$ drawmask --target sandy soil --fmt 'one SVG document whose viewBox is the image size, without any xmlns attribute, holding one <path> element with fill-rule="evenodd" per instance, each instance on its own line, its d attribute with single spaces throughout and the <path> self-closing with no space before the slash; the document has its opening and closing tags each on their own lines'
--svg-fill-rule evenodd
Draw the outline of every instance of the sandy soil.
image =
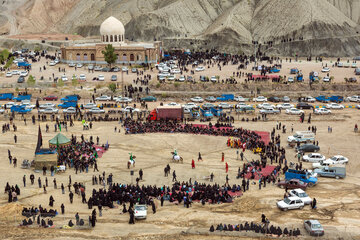
<svg viewBox="0 0 360 240">
<path fill-rule="evenodd" d="M 14 144 L 12 131 L 1 135 L 0 142 L 1 163 L 0 168 L 0 183 L 3 188 L 8 181 L 12 185 L 18 184 L 22 190 L 17 204 L 7 204 L 7 195 L 0 194 L 0 219 L 1 239 L 38 239 L 46 237 L 57 239 L 134 239 L 191 239 L 195 238 L 206 239 L 230 238 L 242 237 L 248 239 L 261 237 L 256 235 L 213 234 L 209 238 L 207 230 L 212 224 L 223 222 L 236 224 L 247 220 L 260 222 L 262 212 L 269 218 L 272 224 L 300 228 L 304 234 L 302 221 L 309 218 L 319 219 L 325 227 L 326 235 L 323 239 L 336 239 L 340 237 L 347 239 L 359 239 L 360 234 L 359 201 L 360 194 L 359 181 L 360 174 L 358 170 L 360 164 L 357 158 L 359 154 L 360 135 L 352 131 L 355 123 L 359 123 L 360 112 L 354 109 L 347 109 L 328 116 L 315 116 L 312 124 L 318 127 L 317 139 L 322 153 L 327 157 L 337 154 L 342 154 L 350 159 L 347 169 L 347 177 L 343 180 L 320 178 L 318 185 L 306 191 L 310 196 L 318 200 L 318 208 L 315 212 L 307 206 L 302 210 L 283 212 L 277 209 L 276 203 L 284 194 L 283 190 L 271 185 L 261 190 L 251 184 L 250 190 L 232 204 L 206 205 L 195 204 L 189 209 L 166 202 L 163 208 L 158 205 L 157 214 L 148 213 L 148 218 L 143 221 L 137 221 L 135 225 L 128 225 L 129 216 L 120 214 L 121 208 L 116 205 L 115 209 L 104 209 L 103 216 L 98 218 L 97 226 L 90 230 L 31 229 L 16 228 L 21 218 L 19 214 L 22 206 L 34 206 L 41 205 L 47 207 L 50 194 L 55 198 L 55 207 L 59 212 L 61 203 L 65 204 L 66 214 L 55 217 L 54 221 L 57 229 L 73 218 L 77 211 L 85 220 L 91 212 L 77 195 L 74 199 L 74 204 L 69 203 L 67 188 L 64 196 L 59 189 L 53 189 L 52 177 L 47 175 L 49 182 L 48 193 L 44 194 L 42 189 L 38 189 L 37 185 L 22 187 L 22 176 L 27 175 L 29 185 L 29 176 L 33 171 L 10 166 L 7 157 L 7 148 L 20 162 L 24 159 L 33 159 L 37 137 L 37 125 L 28 124 L 26 127 L 22 121 L 16 121 L 17 129 L 18 143 Z M 243 164 L 236 156 L 235 150 L 225 147 L 226 137 L 220 137 L 179 134 L 124 135 L 123 131 L 119 133 L 114 133 L 114 126 L 121 127 L 115 122 L 105 123 L 95 122 L 92 130 L 83 131 L 80 122 L 63 134 L 70 137 L 72 133 L 78 136 L 82 134 L 87 138 L 91 135 L 100 137 L 100 142 L 104 143 L 109 142 L 110 148 L 99 161 L 99 172 L 114 173 L 114 182 L 125 183 L 134 182 L 140 168 L 144 169 L 144 180 L 141 184 L 171 185 L 171 177 L 163 177 L 163 168 L 169 163 L 176 172 L 179 180 L 188 180 L 206 182 L 203 178 L 213 172 L 217 183 L 224 184 L 226 175 L 224 163 L 221 162 L 221 152 L 225 152 L 225 159 L 229 164 L 230 184 L 241 184 L 236 178 L 237 168 Z M 68 183 L 68 175 L 72 176 L 73 181 L 85 182 L 87 197 L 95 186 L 90 183 L 93 172 L 76 174 L 72 169 L 56 176 L 58 186 Z M 270 117 L 268 122 L 249 123 L 236 121 L 235 125 L 254 130 L 271 131 L 276 123 L 275 117 Z M 288 116 L 282 114 L 276 118 L 284 123 L 289 130 L 292 124 L 295 130 L 306 130 L 308 125 L 299 123 L 296 116 Z M 129 151 L 137 156 L 135 175 L 132 179 L 126 165 Z M 176 148 L 184 160 L 183 164 L 170 163 L 170 153 Z M 196 159 L 199 151 L 203 154 L 204 162 L 196 162 L 196 170 L 191 170 L 191 159 Z M 51 124 L 51 130 L 48 134 L 43 130 L 43 140 L 45 148 L 49 139 L 55 135 Z M 286 147 L 288 161 L 296 161 L 294 150 Z M 255 159 L 259 157 L 246 150 L 245 155 L 248 159 Z M 280 134 L 284 145 L 289 134 Z M 327 126 L 333 126 L 333 133 L 327 133 Z M 44 178 L 41 173 L 35 173 L 36 178 Z M 45 123 L 40 124 L 45 130 Z M 309 163 L 304 165 L 310 167 Z"/>
<path fill-rule="evenodd" d="M 79 35 L 65 34 L 20 34 L 18 35 L 11 35 L 6 37 L 9 38 L 13 39 L 30 40 L 57 40 L 64 41 L 66 37 L 70 40 L 79 40 L 83 39 L 83 37 Z"/>
</svg>

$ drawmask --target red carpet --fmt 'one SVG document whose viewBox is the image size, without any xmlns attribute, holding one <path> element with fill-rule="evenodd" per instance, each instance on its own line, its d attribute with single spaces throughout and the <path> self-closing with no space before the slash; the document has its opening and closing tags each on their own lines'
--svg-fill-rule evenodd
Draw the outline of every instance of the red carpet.
<svg viewBox="0 0 360 240">
<path fill-rule="evenodd" d="M 192 124 L 193 127 L 205 128 L 209 128 L 209 125 L 203 124 Z M 232 127 L 221 127 L 217 128 L 214 126 L 212 126 L 212 129 L 218 129 L 223 130 L 232 129 Z M 183 127 L 185 126 L 184 124 Z"/>
<path fill-rule="evenodd" d="M 255 132 L 261 137 L 262 141 L 264 141 L 265 144 L 268 145 L 270 141 L 270 133 L 268 132 L 254 131 Z"/>
<path fill-rule="evenodd" d="M 255 179 L 258 180 L 259 178 L 259 174 L 261 174 L 261 176 L 265 177 L 271 174 L 272 172 L 275 168 L 275 166 L 266 166 L 266 168 L 262 168 L 261 172 L 258 171 L 254 173 Z M 251 172 L 252 168 L 251 166 L 249 173 L 246 174 L 245 177 L 246 178 L 250 179 L 251 177 Z"/>
</svg>

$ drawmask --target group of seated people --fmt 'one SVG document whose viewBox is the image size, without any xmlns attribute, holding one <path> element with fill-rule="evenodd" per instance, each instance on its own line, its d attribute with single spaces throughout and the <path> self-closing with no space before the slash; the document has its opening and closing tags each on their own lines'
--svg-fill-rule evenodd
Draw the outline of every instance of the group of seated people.
<svg viewBox="0 0 360 240">
<path fill-rule="evenodd" d="M 301 234 L 299 228 L 291 230 L 289 230 L 285 227 L 283 230 L 279 227 L 276 227 L 272 225 L 269 227 L 265 224 L 258 224 L 251 222 L 252 223 L 245 222 L 245 224 L 239 224 L 235 225 L 227 224 L 229 225 L 223 224 L 221 224 L 217 225 L 216 230 L 213 225 L 210 228 L 210 232 L 219 231 L 252 231 L 256 233 L 260 233 L 269 235 L 280 236 L 298 236 Z"/>
<path fill-rule="evenodd" d="M 48 227 L 52 227 L 54 225 L 52 220 L 50 219 L 47 220 L 47 223 L 43 218 L 40 223 L 41 223 L 41 227 L 48 228 Z M 21 226 L 29 226 L 33 224 L 34 223 L 32 219 L 30 217 L 28 220 L 24 219 L 23 220 L 20 225 Z"/>
<path fill-rule="evenodd" d="M 39 209 L 37 208 L 31 207 L 33 208 L 28 208 L 24 207 L 22 211 L 22 216 L 28 217 L 35 216 L 38 214 L 43 217 L 54 217 L 59 214 L 58 213 L 57 210 L 52 210 L 54 209 L 47 210 L 46 208 L 42 208 L 40 204 Z"/>
</svg>

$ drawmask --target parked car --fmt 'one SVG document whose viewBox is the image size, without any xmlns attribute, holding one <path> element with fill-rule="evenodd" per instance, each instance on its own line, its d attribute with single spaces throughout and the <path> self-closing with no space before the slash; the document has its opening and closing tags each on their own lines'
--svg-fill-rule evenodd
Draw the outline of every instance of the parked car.
<svg viewBox="0 0 360 240">
<path fill-rule="evenodd" d="M 122 67 L 122 72 L 127 72 L 128 70 L 128 68 L 126 67 Z"/>
<path fill-rule="evenodd" d="M 304 113 L 304 111 L 302 110 L 300 110 L 296 108 L 289 108 L 291 109 L 286 109 L 286 114 L 295 115 L 299 115 Z"/>
<path fill-rule="evenodd" d="M 194 103 L 190 102 L 185 104 L 184 103 L 183 107 L 188 109 L 197 108 L 198 106 Z"/>
<path fill-rule="evenodd" d="M 314 103 L 316 100 L 314 97 L 308 96 L 306 98 L 305 96 L 305 101 L 308 102 Z"/>
<path fill-rule="evenodd" d="M 89 64 L 87 68 L 89 69 L 87 70 L 93 70 L 94 69 L 94 65 L 90 64 Z"/>
<path fill-rule="evenodd" d="M 283 102 L 290 102 L 291 100 L 288 96 L 284 96 L 282 99 Z"/>
<path fill-rule="evenodd" d="M 53 95 L 51 95 L 44 97 L 43 100 L 50 101 L 57 101 L 58 99 L 58 97 Z"/>
<path fill-rule="evenodd" d="M 216 107 L 212 104 L 210 103 L 204 103 L 202 106 L 203 109 L 208 109 Z"/>
<path fill-rule="evenodd" d="M 305 109 L 313 109 L 314 107 L 313 106 L 309 104 L 304 102 L 301 102 L 297 104 L 296 107 L 298 109 L 302 109 L 300 110 Z"/>
<path fill-rule="evenodd" d="M 141 101 L 149 102 L 153 102 L 157 101 L 156 97 L 151 96 L 148 96 L 141 98 Z"/>
<path fill-rule="evenodd" d="M 20 76 L 26 77 L 28 74 L 28 72 L 26 71 L 21 71 L 20 74 Z"/>
<path fill-rule="evenodd" d="M 17 81 L 17 83 L 24 83 L 25 82 L 25 78 L 22 76 L 20 76 Z"/>
<path fill-rule="evenodd" d="M 43 109 L 39 109 L 38 111 L 39 113 L 50 114 L 58 113 L 59 109 L 53 108 L 47 108 Z"/>
<path fill-rule="evenodd" d="M 84 74 L 80 74 L 79 76 L 79 80 L 82 81 L 86 81 L 86 75 Z"/>
<path fill-rule="evenodd" d="M 86 103 L 86 104 L 82 106 L 86 109 L 91 109 L 96 107 L 96 104 L 92 103 Z"/>
<path fill-rule="evenodd" d="M 234 98 L 234 101 L 240 102 L 244 102 L 247 100 L 245 98 L 241 96 L 238 96 Z"/>
<path fill-rule="evenodd" d="M 205 98 L 206 101 L 211 102 L 216 102 L 217 99 L 213 96 L 208 96 L 210 97 Z"/>
<path fill-rule="evenodd" d="M 111 96 L 103 95 L 102 96 L 96 97 L 95 100 L 98 101 L 110 101 L 111 100 Z"/>
<path fill-rule="evenodd" d="M 66 75 L 62 75 L 61 78 L 61 79 L 63 82 L 67 82 L 68 80 L 67 76 Z"/>
<path fill-rule="evenodd" d="M 320 150 L 320 147 L 313 144 L 303 144 L 305 145 L 301 145 L 295 149 L 298 151 L 301 152 L 316 152 Z"/>
<path fill-rule="evenodd" d="M 341 178 L 345 178 L 346 176 L 346 168 L 344 167 L 329 167 L 327 166 L 321 169 L 314 169 L 314 172 L 318 174 L 319 176 L 326 177 L 332 177 L 337 179 Z"/>
<path fill-rule="evenodd" d="M 355 95 L 353 96 L 348 97 L 344 100 L 348 101 L 353 102 L 360 102 L 360 96 Z"/>
<path fill-rule="evenodd" d="M 292 169 L 288 169 L 286 173 L 285 174 L 285 178 L 286 180 L 297 179 L 308 184 L 308 185 L 306 186 L 311 187 L 317 184 L 318 179 L 317 178 L 317 174 L 309 171 Z"/>
<path fill-rule="evenodd" d="M 284 211 L 296 209 L 303 209 L 304 205 L 304 203 L 300 198 L 296 197 L 287 197 L 289 198 L 285 198 L 285 199 L 278 202 L 277 203 L 278 208 Z"/>
<path fill-rule="evenodd" d="M 259 112 L 262 114 L 278 114 L 281 112 L 277 109 L 273 108 L 264 108 L 266 109 L 261 109 Z"/>
<path fill-rule="evenodd" d="M 344 106 L 340 104 L 336 103 L 330 103 L 326 105 L 326 108 L 329 109 L 344 109 Z"/>
<path fill-rule="evenodd" d="M 299 188 L 305 190 L 307 188 L 308 184 L 298 179 L 294 179 L 286 180 L 286 179 L 277 183 L 277 186 L 281 188 L 293 189 L 297 189 Z"/>
<path fill-rule="evenodd" d="M 12 77 L 13 73 L 12 75 L 12 72 L 7 72 L 6 75 L 6 77 Z"/>
<path fill-rule="evenodd" d="M 197 72 L 203 71 L 206 69 L 202 66 L 198 66 L 195 70 Z"/>
<path fill-rule="evenodd" d="M 77 63 L 76 67 L 78 68 L 82 68 L 84 66 L 80 63 Z"/>
<path fill-rule="evenodd" d="M 99 75 L 98 77 L 98 81 L 104 81 L 105 79 L 104 75 Z"/>
<path fill-rule="evenodd" d="M 284 103 L 282 104 L 278 104 L 277 103 L 276 108 L 281 109 L 287 109 L 294 108 L 294 105 L 289 103 Z"/>
<path fill-rule="evenodd" d="M 177 81 L 181 82 L 185 82 L 185 78 L 182 74 Z"/>
<path fill-rule="evenodd" d="M 324 72 L 330 72 L 330 68 L 328 67 L 323 67 L 321 71 Z"/>
<path fill-rule="evenodd" d="M 136 108 L 130 107 L 132 106 L 128 106 L 124 108 L 121 110 L 124 112 L 130 113 L 131 112 L 139 112 L 140 110 Z"/>
<path fill-rule="evenodd" d="M 204 101 L 203 98 L 199 97 L 199 96 L 195 97 L 189 99 L 193 102 L 199 102 L 200 103 Z"/>
<path fill-rule="evenodd" d="M 280 102 L 280 98 L 276 97 L 271 97 L 267 99 L 269 100 L 267 101 L 274 102 Z"/>
<path fill-rule="evenodd" d="M 96 114 L 105 113 L 105 110 L 101 109 L 97 107 L 93 107 L 95 108 L 92 108 L 88 111 L 91 113 Z"/>
<path fill-rule="evenodd" d="M 56 62 L 52 61 L 49 63 L 49 66 L 55 66 L 56 64 Z"/>
<path fill-rule="evenodd" d="M 73 62 L 71 62 L 67 65 L 70 67 L 75 67 L 77 65 Z"/>
<path fill-rule="evenodd" d="M 322 226 L 318 220 L 305 220 L 304 222 L 304 226 L 305 230 L 310 234 L 308 235 L 315 236 L 323 236 L 324 234 L 324 230 Z"/>
<path fill-rule="evenodd" d="M 94 71 L 101 71 L 102 69 L 102 67 L 100 66 L 95 66 L 94 69 Z"/>
<path fill-rule="evenodd" d="M 331 162 L 331 164 L 344 164 L 348 163 L 349 160 L 347 160 L 349 159 L 341 155 L 336 155 L 326 160 L 327 161 Z"/>
<path fill-rule="evenodd" d="M 12 70 L 11 74 L 12 72 L 12 75 L 20 75 L 20 71 L 18 70 Z"/>
<path fill-rule="evenodd" d="M 256 106 L 261 109 L 264 109 L 275 108 L 275 105 L 270 104 L 266 102 L 259 104 Z"/>
<path fill-rule="evenodd" d="M 218 106 L 218 108 L 227 109 L 229 109 L 233 106 L 227 103 L 219 103 Z"/>
<path fill-rule="evenodd" d="M 134 215 L 135 219 L 146 219 L 147 217 L 147 206 L 145 205 L 135 205 L 134 211 Z"/>
<path fill-rule="evenodd" d="M 324 77 L 323 78 L 323 82 L 330 82 L 331 81 L 330 77 L 326 76 Z"/>
<path fill-rule="evenodd" d="M 218 82 L 216 81 L 218 80 L 216 76 L 211 76 L 210 81 L 214 83 Z"/>
<path fill-rule="evenodd" d="M 289 83 L 293 83 L 294 81 L 294 77 L 288 77 L 287 80 Z"/>
<path fill-rule="evenodd" d="M 302 158 L 303 161 L 308 162 L 318 162 L 323 161 L 327 158 L 321 154 L 317 153 L 311 153 L 307 155 L 304 155 Z"/>
<path fill-rule="evenodd" d="M 39 108 L 43 109 L 50 108 L 55 108 L 56 105 L 52 103 L 46 103 L 39 105 Z"/>
<path fill-rule="evenodd" d="M 75 114 L 76 112 L 76 108 L 74 107 L 70 107 L 68 108 L 63 110 L 63 113 L 71 114 Z"/>
<path fill-rule="evenodd" d="M 318 108 L 320 109 L 315 109 L 315 112 L 313 113 L 320 115 L 326 115 L 331 114 L 331 110 L 324 108 Z"/>
<path fill-rule="evenodd" d="M 118 97 L 117 99 L 116 97 L 116 102 L 124 103 L 128 103 L 132 102 L 132 99 L 127 97 Z"/>
<path fill-rule="evenodd" d="M 268 99 L 263 96 L 258 96 L 257 98 L 253 98 L 253 101 L 256 102 L 266 102 L 267 100 Z"/>
<path fill-rule="evenodd" d="M 300 188 L 296 188 L 298 189 L 294 189 L 289 191 L 289 195 L 292 196 L 300 198 L 304 203 L 306 205 L 308 205 L 312 203 L 312 200 L 305 191 Z"/>
</svg>

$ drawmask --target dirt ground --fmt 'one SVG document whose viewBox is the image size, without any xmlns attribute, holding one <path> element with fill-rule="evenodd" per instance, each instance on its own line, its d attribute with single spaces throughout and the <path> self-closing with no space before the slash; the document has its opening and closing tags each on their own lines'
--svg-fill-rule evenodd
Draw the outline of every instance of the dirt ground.
<svg viewBox="0 0 360 240">
<path fill-rule="evenodd" d="M 1 163 L 0 168 L 0 185 L 4 188 L 7 181 L 11 185 L 18 184 L 22 190 L 17 203 L 7 204 L 7 194 L 0 195 L 0 219 L 1 239 L 40 239 L 46 237 L 57 239 L 189 239 L 197 238 L 205 239 L 229 239 L 241 237 L 245 239 L 265 238 L 261 235 L 240 233 L 216 233 L 208 235 L 208 228 L 221 222 L 235 224 L 247 221 L 260 221 L 262 212 L 268 217 L 272 224 L 290 227 L 299 227 L 303 235 L 300 239 L 309 238 L 302 227 L 303 219 L 317 219 L 324 225 L 326 234 L 322 239 L 359 239 L 360 233 L 359 202 L 360 193 L 359 170 L 360 163 L 357 159 L 359 153 L 360 135 L 353 132 L 354 123 L 359 123 L 360 113 L 357 109 L 345 109 L 330 116 L 315 116 L 311 125 L 317 126 L 318 130 L 316 137 L 323 154 L 327 157 L 338 154 L 348 157 L 347 177 L 343 180 L 319 178 L 319 184 L 307 190 L 310 197 L 318 200 L 318 210 L 311 210 L 308 205 L 302 210 L 283 212 L 277 209 L 276 202 L 283 197 L 284 191 L 271 184 L 260 190 L 257 185 L 250 184 L 250 190 L 231 204 L 207 205 L 203 207 L 196 203 L 189 209 L 166 202 L 162 208 L 157 200 L 157 213 L 153 215 L 149 208 L 147 220 L 137 221 L 135 225 L 128 225 L 129 216 L 120 214 L 122 208 L 116 204 L 114 209 L 105 208 L 94 229 L 74 229 L 70 230 L 58 229 L 79 213 L 82 218 L 87 219 L 91 212 L 81 201 L 81 197 L 75 195 L 74 203 L 70 205 L 67 188 L 65 195 L 61 194 L 60 184 L 68 184 L 68 176 L 72 175 L 72 180 L 85 183 L 87 198 L 91 193 L 93 188 L 99 188 L 98 184 L 92 187 L 91 178 L 94 172 L 76 174 L 72 169 L 56 175 L 58 189 L 53 188 L 53 177 L 47 175 L 49 182 L 47 195 L 35 185 L 29 185 L 29 175 L 35 171 L 20 168 L 19 166 L 23 159 L 33 159 L 38 127 L 28 122 L 26 127 L 22 121 L 16 121 L 18 142 L 14 144 L 14 132 L 2 133 L 0 140 Z M 213 172 L 217 183 L 225 184 L 225 165 L 221 161 L 221 152 L 225 152 L 225 159 L 229 166 L 230 185 L 242 183 L 235 177 L 238 169 L 244 163 L 236 158 L 236 150 L 226 147 L 226 137 L 203 136 L 184 134 L 153 134 L 125 135 L 123 129 L 118 133 L 114 133 L 114 127 L 121 127 L 117 122 L 95 122 L 91 130 L 83 132 L 81 124 L 77 122 L 74 127 L 62 132 L 69 137 L 73 134 L 79 136 L 83 134 L 87 139 L 90 135 L 99 137 L 101 143 L 109 142 L 110 148 L 99 161 L 100 175 L 103 171 L 114 174 L 114 182 L 123 183 L 134 183 L 140 168 L 144 170 L 144 179 L 140 184 L 163 185 L 171 185 L 172 177 L 163 177 L 163 168 L 169 163 L 176 172 L 179 180 L 189 180 L 210 183 L 203 178 Z M 51 194 L 55 200 L 54 208 L 60 211 L 60 204 L 65 203 L 65 214 L 54 217 L 55 229 L 21 228 L 16 227 L 22 219 L 19 215 L 23 206 L 47 206 Z M 266 122 L 246 122 L 236 121 L 234 125 L 254 130 L 271 131 L 276 124 L 274 115 Z M 282 114 L 276 118 L 287 126 L 288 132 L 292 124 L 295 130 L 306 130 L 309 124 L 299 124 L 298 117 Z M 137 156 L 135 175 L 132 179 L 126 164 L 130 151 Z M 44 148 L 55 134 L 51 122 L 49 134 L 44 131 L 46 123 L 42 123 Z M 170 163 L 171 153 L 175 148 L 184 159 L 184 164 Z M 19 163 L 17 169 L 10 165 L 7 156 L 7 149 L 11 150 L 12 155 L 18 159 Z M 286 146 L 286 160 L 295 162 L 295 151 Z M 191 169 L 191 158 L 196 160 L 199 150 L 202 154 L 204 162 L 196 162 L 196 169 Z M 258 159 L 258 156 L 246 150 L 245 155 L 247 159 Z M 282 145 L 286 145 L 286 137 L 292 133 L 281 134 Z M 23 188 L 22 179 L 23 174 L 27 176 L 27 186 Z M 43 173 L 35 173 L 35 180 L 40 176 L 44 182 Z M 327 132 L 328 125 L 334 129 L 332 133 Z M 1 126 L 6 121 L 0 121 Z M 311 164 L 304 164 L 306 168 Z"/>
</svg>

